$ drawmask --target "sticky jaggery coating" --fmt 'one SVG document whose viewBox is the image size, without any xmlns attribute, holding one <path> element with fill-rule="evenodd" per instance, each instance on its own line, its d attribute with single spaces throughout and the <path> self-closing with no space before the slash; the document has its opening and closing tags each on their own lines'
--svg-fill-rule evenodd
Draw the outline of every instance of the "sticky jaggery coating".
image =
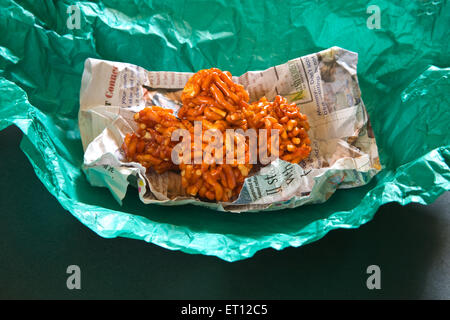
<svg viewBox="0 0 450 320">
<path fill-rule="evenodd" d="M 159 173 L 163 173 L 169 170 L 181 170 L 182 185 L 188 194 L 194 196 L 199 196 L 200 198 L 218 201 L 229 201 L 238 195 L 242 187 L 245 178 L 251 169 L 251 165 L 245 164 L 238 164 L 237 160 L 230 164 L 225 164 L 227 150 L 224 144 L 223 149 L 223 164 L 208 164 L 204 161 L 200 164 L 194 164 L 195 151 L 194 146 L 194 127 L 189 121 L 177 119 L 171 110 L 153 106 L 145 108 L 134 115 L 134 119 L 138 126 L 135 133 L 127 134 L 122 147 L 125 152 L 128 161 L 134 161 L 140 163 L 147 168 L 152 168 Z M 172 150 L 179 141 L 171 141 L 171 135 L 175 129 L 185 129 L 189 131 L 191 136 L 191 152 L 190 163 L 176 165 L 171 161 Z M 203 119 L 203 132 L 209 129 L 217 129 L 223 133 L 225 126 L 213 124 Z M 241 141 L 235 141 L 234 153 L 237 153 L 237 142 L 245 144 L 241 137 Z M 209 144 L 202 140 L 201 153 Z M 245 160 L 248 164 L 248 145 L 245 150 Z M 239 158 L 233 154 L 233 159 Z M 212 151 L 212 156 L 216 155 Z"/>
<path fill-rule="evenodd" d="M 134 115 L 134 119 L 138 126 L 137 132 L 126 135 L 122 148 L 125 152 L 128 161 L 133 161 L 141 163 L 146 168 L 152 168 L 159 173 L 163 173 L 169 170 L 178 169 L 171 159 L 171 154 L 173 147 L 178 143 L 171 140 L 172 132 L 177 129 L 184 129 L 183 123 L 173 115 L 173 111 L 169 109 L 165 109 L 157 106 L 153 106 L 145 108 Z"/>
<path fill-rule="evenodd" d="M 183 105 L 178 112 L 178 116 L 182 119 L 186 119 L 190 121 L 196 121 L 207 120 L 213 123 L 217 121 L 226 122 L 228 128 L 238 128 L 247 129 L 246 120 L 242 111 L 248 104 L 249 96 L 243 86 L 233 82 L 230 72 L 223 72 L 216 68 L 211 68 L 198 71 L 187 82 L 182 93 L 181 98 Z"/>
<path fill-rule="evenodd" d="M 245 179 L 248 175 L 252 167 L 249 163 L 249 149 L 244 137 L 240 135 L 236 135 L 233 141 L 227 141 L 224 133 L 222 132 L 222 138 L 224 142 L 221 157 L 222 161 L 205 161 L 204 157 L 201 164 L 196 164 L 194 160 L 195 153 L 193 139 L 191 139 L 191 156 L 190 163 L 181 163 L 180 165 L 182 186 L 189 195 L 211 200 L 222 201 L 227 202 L 238 196 Z M 238 145 L 244 146 L 243 158 L 241 160 L 238 155 Z M 207 143 L 204 141 L 201 149 L 202 153 L 206 149 Z M 231 148 L 228 145 L 233 142 L 233 151 L 230 155 Z M 219 157 L 221 156 L 211 152 L 211 157 Z M 227 153 L 233 161 L 227 161 Z"/>
<path fill-rule="evenodd" d="M 202 164 L 181 164 L 180 166 L 182 178 L 182 185 L 189 195 L 211 200 L 227 202 L 238 196 L 243 184 L 251 169 L 251 165 L 245 164 L 234 165 L 226 164 L 216 164 L 208 165 L 204 163 Z"/>
<path fill-rule="evenodd" d="M 307 133 L 309 126 L 306 115 L 300 113 L 299 107 L 294 103 L 288 103 L 284 97 L 277 95 L 272 103 L 264 97 L 248 106 L 245 113 L 249 127 L 255 129 L 267 129 L 268 139 L 273 128 L 279 130 L 279 148 L 278 157 L 283 160 L 294 163 L 297 163 L 308 157 L 311 151 L 310 140 Z M 268 154 L 270 157 L 271 151 L 268 143 Z"/>
<path fill-rule="evenodd" d="M 197 71 L 187 82 L 182 93 L 181 98 L 183 104 L 178 113 L 178 117 L 190 121 L 201 121 L 203 130 L 218 129 L 224 134 L 226 129 L 247 129 L 247 121 L 242 110 L 248 106 L 249 96 L 245 89 L 240 85 L 233 82 L 231 74 L 214 68 Z M 249 163 L 248 145 L 244 138 L 239 142 L 245 145 L 245 162 L 228 164 L 224 158 L 221 164 L 208 164 L 204 162 L 200 164 L 194 164 L 192 160 L 191 164 L 180 164 L 183 186 L 190 195 L 217 201 L 229 201 L 238 195 L 245 179 L 252 167 Z M 226 158 L 226 146 L 224 145 L 223 154 Z M 226 139 L 224 135 L 223 142 Z"/>
<path fill-rule="evenodd" d="M 286 161 L 297 163 L 309 156 L 311 151 L 310 142 L 307 132 L 309 128 L 307 117 L 301 113 L 296 105 L 288 103 L 285 98 L 277 95 L 273 103 L 264 98 L 249 105 L 249 95 L 241 85 L 234 83 L 229 72 L 223 72 L 216 68 L 200 70 L 188 80 L 182 93 L 181 99 L 183 104 L 178 113 L 178 117 L 174 116 L 172 111 L 156 106 L 146 108 L 136 114 L 134 118 L 138 125 L 138 129 L 135 133 L 126 135 L 123 147 L 128 160 L 139 162 L 147 168 L 152 168 L 161 173 L 171 170 L 180 170 L 182 186 L 189 195 L 213 201 L 231 201 L 238 196 L 245 180 L 253 166 L 250 162 L 249 139 L 237 134 L 232 142 L 228 141 L 225 134 L 227 129 L 256 129 L 254 130 L 267 129 L 268 141 L 270 141 L 271 130 L 275 129 L 279 131 L 279 146 L 278 157 Z M 202 163 L 195 163 L 194 158 L 199 151 L 194 148 L 194 121 L 200 121 L 202 125 L 202 137 L 207 129 L 216 129 L 227 143 L 223 145 L 223 163 L 205 161 L 202 154 L 209 144 L 202 139 L 201 151 Z M 171 160 L 172 150 L 179 141 L 171 141 L 171 135 L 176 128 L 189 130 L 191 140 L 190 161 L 176 165 Z M 238 146 L 244 146 L 244 160 L 239 162 L 237 154 Z M 233 144 L 232 162 L 227 161 L 230 154 L 228 142 Z M 273 154 L 268 142 L 267 147 L 268 155 Z"/>
</svg>

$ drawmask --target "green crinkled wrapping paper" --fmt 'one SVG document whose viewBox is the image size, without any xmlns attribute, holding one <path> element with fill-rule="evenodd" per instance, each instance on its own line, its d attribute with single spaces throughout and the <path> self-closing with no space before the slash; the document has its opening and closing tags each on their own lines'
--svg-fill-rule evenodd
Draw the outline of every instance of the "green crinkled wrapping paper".
<svg viewBox="0 0 450 320">
<path fill-rule="evenodd" d="M 103 237 L 127 237 L 145 240 L 169 249 L 212 255 L 230 261 L 251 257 L 256 251 L 269 247 L 279 250 L 288 246 L 298 246 L 319 239 L 334 228 L 355 228 L 370 220 L 381 205 L 390 202 L 428 204 L 450 187 L 449 78 L 449 6 L 446 1 L 376 1 L 380 11 L 380 29 L 369 29 L 366 21 L 374 13 L 367 9 L 372 3 L 365 1 L 293 1 L 286 3 L 279 1 L 195 1 L 148 2 L 144 1 L 0 1 L 0 130 L 14 123 L 25 133 L 21 147 L 30 160 L 39 178 L 62 205 L 83 223 Z M 338 46 L 359 53 L 358 76 L 363 98 L 373 126 L 383 169 L 370 183 L 362 187 L 337 191 L 326 203 L 273 212 L 237 214 L 221 213 L 194 206 L 172 207 L 142 204 L 135 192 L 129 192 L 120 207 L 107 189 L 91 187 L 81 169 L 83 154 L 77 120 L 80 84 L 85 59 L 89 57 L 133 63 L 149 70 L 193 71 L 214 66 L 239 74 L 252 70 L 259 70 L 333 46 Z M 69 29 L 67 21 L 74 12 L 80 12 L 80 29 Z"/>
</svg>

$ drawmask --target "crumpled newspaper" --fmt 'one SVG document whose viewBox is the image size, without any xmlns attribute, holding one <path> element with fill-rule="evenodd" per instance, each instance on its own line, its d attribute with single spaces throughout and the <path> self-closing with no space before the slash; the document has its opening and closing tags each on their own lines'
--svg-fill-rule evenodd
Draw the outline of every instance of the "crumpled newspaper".
<svg viewBox="0 0 450 320">
<path fill-rule="evenodd" d="M 149 71 L 131 64 L 92 59 L 86 59 L 82 81 L 80 99 L 79 124 L 84 151 L 84 171 L 91 185 L 107 187 L 119 202 L 124 198 L 129 184 L 136 186 L 141 200 L 145 203 L 154 203 L 166 205 L 179 205 L 189 203 L 205 206 L 213 209 L 238 212 L 272 210 L 295 207 L 309 203 L 320 203 L 326 201 L 337 188 L 349 188 L 364 185 L 381 169 L 376 143 L 362 99 L 357 78 L 357 54 L 338 47 L 333 47 L 326 50 L 295 59 L 263 71 L 250 71 L 239 77 L 233 77 L 235 82 L 242 84 L 249 93 L 251 102 L 265 96 L 271 101 L 277 95 L 281 95 L 300 106 L 302 112 L 308 116 L 312 151 L 310 157 L 296 165 L 278 159 L 249 176 L 246 180 L 238 198 L 233 203 L 215 203 L 202 201 L 186 195 L 182 189 L 180 174 L 173 172 L 161 174 L 146 169 L 138 163 L 127 162 L 121 148 L 125 135 L 136 130 L 133 114 L 149 105 L 157 105 L 177 111 L 180 106 L 181 91 L 192 73 Z"/>
</svg>

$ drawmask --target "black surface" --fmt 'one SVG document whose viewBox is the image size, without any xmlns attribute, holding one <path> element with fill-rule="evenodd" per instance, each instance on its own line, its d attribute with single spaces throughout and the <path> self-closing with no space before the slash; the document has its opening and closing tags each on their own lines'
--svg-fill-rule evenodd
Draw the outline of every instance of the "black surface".
<svg viewBox="0 0 450 320">
<path fill-rule="evenodd" d="M 403 207 L 397 204 L 388 204 L 380 208 L 373 220 L 358 229 L 332 231 L 323 239 L 299 248 L 288 248 L 282 251 L 263 250 L 250 259 L 229 263 L 214 257 L 187 254 L 177 251 L 170 251 L 142 241 L 121 238 L 103 239 L 83 225 L 61 206 L 37 178 L 28 160 L 19 148 L 21 133 L 16 127 L 10 127 L 0 132 L 0 147 L 2 151 L 0 186 L 1 190 L 0 213 L 0 299 L 131 299 L 327 299 L 331 298 L 350 299 L 378 298 L 389 299 L 449 299 L 450 227 L 449 213 L 450 193 L 443 194 L 435 203 L 428 206 L 413 204 Z M 374 264 L 381 268 L 381 290 L 368 290 L 366 286 L 366 267 Z M 81 269 L 81 290 L 68 290 L 66 286 L 66 270 L 69 265 L 78 265 Z"/>
</svg>

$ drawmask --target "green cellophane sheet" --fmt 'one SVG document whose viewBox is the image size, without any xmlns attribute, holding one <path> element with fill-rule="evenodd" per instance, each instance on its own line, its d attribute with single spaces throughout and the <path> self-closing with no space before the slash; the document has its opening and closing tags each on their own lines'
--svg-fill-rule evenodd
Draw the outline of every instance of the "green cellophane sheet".
<svg viewBox="0 0 450 320">
<path fill-rule="evenodd" d="M 65 209 L 102 237 L 126 237 L 144 240 L 169 249 L 216 256 L 229 262 L 251 257 L 259 250 L 270 247 L 279 250 L 289 246 L 295 247 L 320 239 L 329 231 L 338 228 L 355 228 L 371 220 L 379 207 L 388 202 L 429 204 L 450 187 L 449 31 L 450 9 L 447 1 L 376 1 L 380 15 L 380 29 L 369 28 L 367 24 L 373 17 L 370 1 L 117 1 L 0 1 L 0 130 L 14 124 L 24 132 L 20 147 L 27 156 L 39 178 Z M 337 191 L 326 203 L 278 211 L 235 214 L 188 205 L 180 207 L 144 205 L 139 199 L 136 191 L 130 189 L 121 207 L 107 189 L 91 187 L 82 171 L 83 153 L 77 121 L 81 78 L 85 59 L 89 57 L 136 64 L 148 70 L 194 72 L 200 69 L 218 67 L 239 75 L 251 70 L 260 70 L 333 46 L 337 46 L 359 53 L 358 76 L 363 98 L 376 138 L 383 170 L 363 187 Z M 70 29 L 74 16 L 79 12 L 79 29 Z M 8 150 L 1 150 L 6 157 Z"/>
</svg>

